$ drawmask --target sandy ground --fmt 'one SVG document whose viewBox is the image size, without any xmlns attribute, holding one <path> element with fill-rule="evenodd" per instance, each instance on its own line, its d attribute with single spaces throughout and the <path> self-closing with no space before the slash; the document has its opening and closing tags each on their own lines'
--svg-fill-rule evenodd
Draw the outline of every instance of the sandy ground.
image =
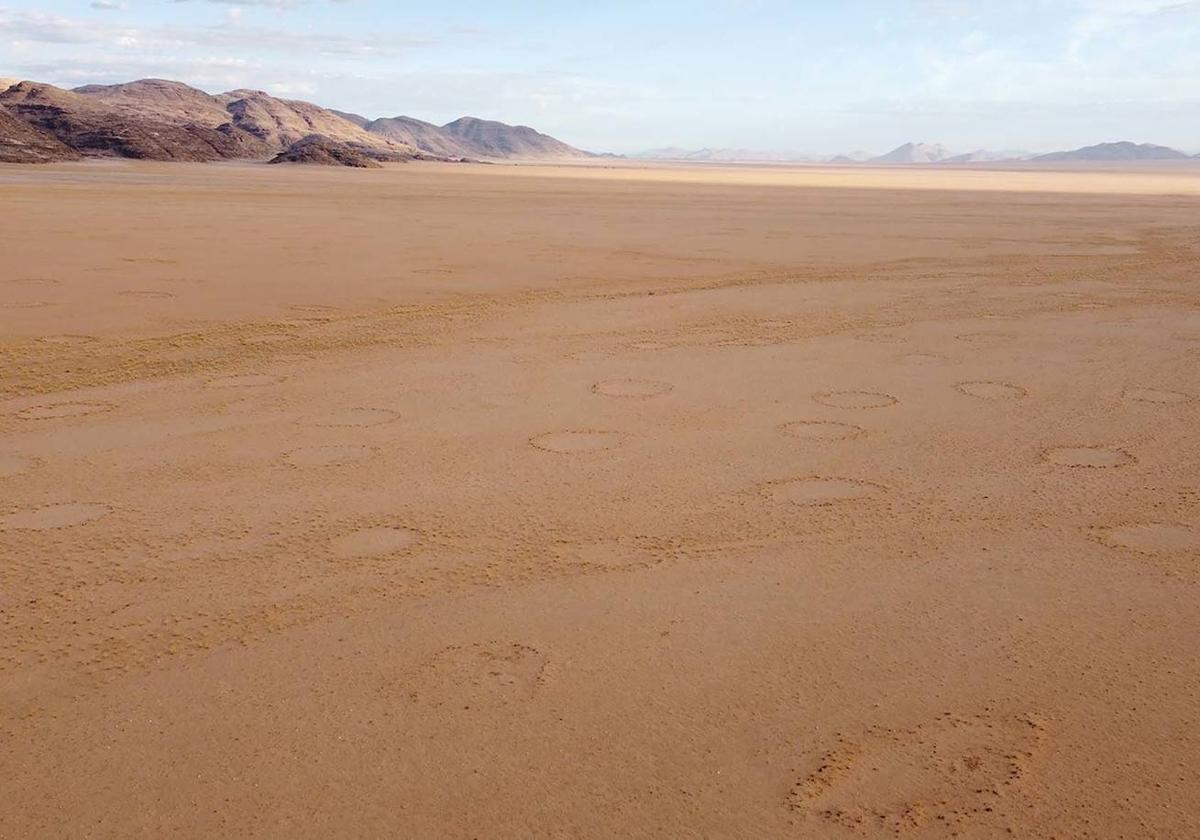
<svg viewBox="0 0 1200 840">
<path fill-rule="evenodd" d="M 413 165 L 366 173 L 227 165 L 86 165 L 0 171 L 0 837 L 221 837 L 1187 838 L 1200 836 L 1200 198 L 1200 171 L 927 172 L 867 170 L 521 168 Z"/>
</svg>

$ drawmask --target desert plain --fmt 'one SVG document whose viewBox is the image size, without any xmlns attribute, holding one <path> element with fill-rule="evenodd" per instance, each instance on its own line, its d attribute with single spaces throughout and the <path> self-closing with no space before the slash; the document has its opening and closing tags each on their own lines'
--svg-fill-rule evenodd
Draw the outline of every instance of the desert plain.
<svg viewBox="0 0 1200 840">
<path fill-rule="evenodd" d="M 91 162 L 0 171 L 0 837 L 825 838 L 1196 838 L 1200 824 L 1200 168 L 973 170 L 408 164 L 363 172 L 289 167 Z"/>
</svg>

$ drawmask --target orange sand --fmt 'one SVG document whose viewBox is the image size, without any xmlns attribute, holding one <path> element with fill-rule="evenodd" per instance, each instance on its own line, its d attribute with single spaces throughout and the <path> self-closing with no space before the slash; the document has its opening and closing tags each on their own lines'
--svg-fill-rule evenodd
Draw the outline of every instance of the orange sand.
<svg viewBox="0 0 1200 840">
<path fill-rule="evenodd" d="M 620 837 L 789 838 L 1192 837 L 1200 835 L 1200 611 L 1200 250 L 1197 170 L 929 171 L 863 169 L 399 166 L 369 173 L 235 165 L 82 164 L 0 171 L 0 837 Z"/>
</svg>

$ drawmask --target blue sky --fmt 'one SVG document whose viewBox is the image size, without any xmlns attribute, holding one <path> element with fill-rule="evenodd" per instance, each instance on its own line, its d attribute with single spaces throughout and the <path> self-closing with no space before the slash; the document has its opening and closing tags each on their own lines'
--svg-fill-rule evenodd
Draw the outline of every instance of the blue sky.
<svg viewBox="0 0 1200 840">
<path fill-rule="evenodd" d="M 33 4 L 0 0 L 0 77 L 33 78 L 67 86 L 154 76 L 179 79 L 213 92 L 248 86 L 374 117 L 406 114 L 441 123 L 465 114 L 529 124 L 584 148 L 626 152 L 666 145 L 728 147 L 800 152 L 884 151 L 908 140 L 941 142 L 960 152 L 980 148 L 1044 151 L 1115 139 L 1158 142 L 1200 152 L 1200 0 L 922 0 L 832 3 L 749 0 L 630 2 L 450 2 L 394 3 L 360 0 L 43 0 Z"/>
</svg>

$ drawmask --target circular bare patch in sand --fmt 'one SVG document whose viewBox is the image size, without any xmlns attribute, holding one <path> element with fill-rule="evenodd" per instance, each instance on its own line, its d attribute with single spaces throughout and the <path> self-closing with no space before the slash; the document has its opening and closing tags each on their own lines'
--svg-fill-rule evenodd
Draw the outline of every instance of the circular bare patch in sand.
<svg viewBox="0 0 1200 840">
<path fill-rule="evenodd" d="M 839 736 L 833 749 L 812 761 L 811 771 L 797 780 L 788 798 L 788 806 L 801 828 L 799 836 L 818 838 L 869 836 L 910 837 L 1005 836 L 1005 810 L 1025 806 L 1020 787 L 1028 774 L 1028 763 L 1045 738 L 1041 723 L 1030 717 L 957 716 L 948 713 L 933 722 L 910 729 L 875 727 L 853 738 Z"/>
<path fill-rule="evenodd" d="M 529 439 L 529 445 L 546 452 L 558 452 L 565 455 L 573 455 L 582 452 L 599 452 L 609 449 L 616 449 L 622 442 L 623 434 L 618 432 L 572 431 L 564 432 L 548 432 Z"/>
<path fill-rule="evenodd" d="M 385 556 L 402 552 L 416 543 L 420 536 L 415 532 L 404 527 L 378 526 L 363 529 L 335 538 L 331 543 L 331 549 L 337 556 L 345 558 L 372 558 Z"/>
<path fill-rule="evenodd" d="M 79 402 L 65 402 L 54 404 L 33 406 L 17 413 L 17 416 L 23 419 L 53 419 L 75 417 L 114 410 L 115 406 L 105 403 Z"/>
<path fill-rule="evenodd" d="M 312 425 L 327 427 L 367 427 L 380 425 L 392 422 L 400 418 L 399 413 L 387 409 L 373 408 L 352 408 L 330 415 L 322 417 L 309 421 Z"/>
<path fill-rule="evenodd" d="M 637 539 L 611 538 L 579 543 L 569 543 L 559 546 L 557 552 L 560 558 L 568 563 L 599 571 L 625 571 L 648 568 L 661 563 L 666 557 L 665 553 L 652 551 L 649 546 L 642 544 Z"/>
<path fill-rule="evenodd" d="M 260 374 L 247 374 L 243 375 L 230 375 L 207 380 L 205 384 L 209 387 L 224 388 L 249 388 L 262 387 L 280 383 L 285 380 L 283 376 Z"/>
<path fill-rule="evenodd" d="M 879 485 L 869 482 L 848 479 L 820 477 L 807 477 L 780 482 L 770 485 L 771 497 L 777 501 L 806 506 L 820 506 L 866 498 L 886 489 Z"/>
<path fill-rule="evenodd" d="M 968 343 L 988 345 L 1002 343 L 1011 339 L 1011 336 L 1003 333 L 989 332 L 973 332 L 956 335 L 956 339 Z"/>
<path fill-rule="evenodd" d="M 448 706 L 464 711 L 491 709 L 530 700 L 542 686 L 548 675 L 549 658 L 536 648 L 518 643 L 484 642 L 461 646 L 452 646 L 441 650 L 404 681 L 411 702 L 435 706 Z"/>
<path fill-rule="evenodd" d="M 7 278 L 4 282 L 14 285 L 30 285 L 34 286 L 41 285 L 57 285 L 61 282 L 57 279 L 42 277 L 19 277 L 17 278 Z"/>
<path fill-rule="evenodd" d="M 719 343 L 736 339 L 736 337 L 731 331 L 722 329 L 706 329 L 684 330 L 682 338 L 690 344 L 701 344 L 705 345 Z"/>
<path fill-rule="evenodd" d="M 868 333 L 855 336 L 858 340 L 870 343 L 883 344 L 902 344 L 907 343 L 908 339 L 894 334 L 884 333 Z"/>
<path fill-rule="evenodd" d="M 1098 538 L 1104 543 L 1112 547 L 1123 548 L 1147 554 L 1200 551 L 1200 531 L 1184 524 L 1164 522 L 1149 522 L 1124 525 L 1101 530 Z"/>
<path fill-rule="evenodd" d="M 985 400 L 996 400 L 1017 399 L 1025 397 L 1027 393 L 1025 388 L 1007 383 L 995 381 L 967 381 L 956 383 L 953 387 L 962 394 Z"/>
<path fill-rule="evenodd" d="M 1054 447 L 1044 451 L 1043 458 L 1046 462 L 1061 466 L 1091 468 L 1108 468 L 1122 466 L 1137 461 L 1133 456 L 1121 449 L 1096 446 L 1080 446 L 1078 447 Z"/>
<path fill-rule="evenodd" d="M 373 447 L 354 445 L 330 445 L 328 446 L 307 447 L 294 450 L 285 455 L 285 461 L 295 467 L 320 467 L 341 465 L 361 461 L 370 457 L 376 451 Z"/>
<path fill-rule="evenodd" d="M 803 440 L 842 440 L 854 438 L 866 434 L 866 430 L 860 426 L 832 421 L 793 421 L 781 425 L 780 430 L 785 436 Z"/>
<path fill-rule="evenodd" d="M 28 471 L 38 464 L 37 460 L 32 458 L 16 455 L 0 453 L 0 478 L 13 476 Z"/>
<path fill-rule="evenodd" d="M 529 441 L 530 445 L 537 449 L 549 452 L 564 454 L 574 454 L 595 452 L 613 449 L 620 445 L 624 437 L 621 433 L 609 431 L 577 430 L 550 432 L 533 437 Z"/>
<path fill-rule="evenodd" d="M 92 336 L 69 334 L 60 334 L 41 337 L 38 341 L 49 344 L 64 346 L 75 346 L 94 343 L 99 339 Z"/>
<path fill-rule="evenodd" d="M 1165 405 L 1183 403 L 1192 400 L 1191 396 L 1185 393 L 1167 390 L 1142 388 L 1124 390 L 1123 397 L 1127 400 Z"/>
<path fill-rule="evenodd" d="M 291 333 L 278 332 L 253 335 L 242 336 L 240 340 L 245 344 L 254 345 L 269 345 L 286 343 L 295 340 L 297 336 Z"/>
<path fill-rule="evenodd" d="M 328 315 L 341 311 L 336 307 L 327 305 L 313 304 L 299 304 L 295 305 L 289 305 L 289 309 L 296 312 L 317 315 Z"/>
<path fill-rule="evenodd" d="M 623 398 L 650 398 L 667 394 L 672 391 L 674 386 L 670 383 L 660 381 L 637 379 L 612 379 L 598 382 L 593 385 L 592 389 L 595 393 L 607 396 Z"/>
<path fill-rule="evenodd" d="M 728 340 L 720 343 L 719 346 L 728 347 L 773 347 L 788 343 L 786 339 L 779 339 L 762 336 L 754 336 L 745 338 Z"/>
<path fill-rule="evenodd" d="M 847 409 L 877 409 L 895 405 L 899 402 L 898 398 L 885 393 L 862 391 L 833 391 L 819 393 L 813 396 L 815 402 L 832 407 Z"/>
<path fill-rule="evenodd" d="M 106 505 L 97 503 L 63 503 L 22 510 L 0 517 L 0 530 L 49 530 L 80 525 L 97 520 L 111 512 L 111 508 Z"/>
<path fill-rule="evenodd" d="M 161 290 L 143 290 L 133 289 L 119 291 L 118 294 L 125 297 L 149 299 L 167 299 L 176 297 L 175 293 Z"/>
</svg>

